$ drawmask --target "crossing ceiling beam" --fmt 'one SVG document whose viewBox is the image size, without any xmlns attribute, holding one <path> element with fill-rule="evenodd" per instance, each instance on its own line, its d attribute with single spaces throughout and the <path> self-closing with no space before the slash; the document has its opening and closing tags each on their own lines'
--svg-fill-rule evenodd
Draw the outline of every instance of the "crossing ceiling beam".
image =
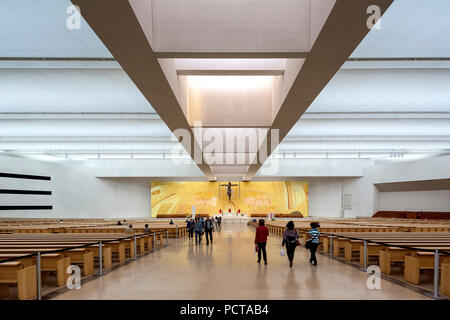
<svg viewBox="0 0 450 320">
<path fill-rule="evenodd" d="M 290 130 L 334 75 L 346 61 L 358 45 L 364 38 L 370 30 L 367 25 L 368 17 L 367 10 L 370 5 L 377 5 L 383 14 L 394 0 L 337 0 L 311 50 L 308 54 L 299 72 L 279 110 L 271 126 L 271 130 L 279 130 L 279 141 L 283 140 Z M 266 151 L 259 149 L 256 163 L 251 165 L 242 180 L 251 180 L 265 160 L 260 158 Z M 267 157 L 277 146 L 272 147 L 271 134 L 269 133 L 262 144 L 263 148 L 267 147 Z"/>
<path fill-rule="evenodd" d="M 131 79 L 173 133 L 177 129 L 187 130 L 191 135 L 190 150 L 186 150 L 190 155 L 200 154 L 203 159 L 200 147 L 194 137 L 193 132 L 166 77 L 148 40 L 139 22 L 129 1 L 111 0 L 72 0 L 73 4 L 78 6 L 83 17 Z M 208 164 L 203 160 L 197 164 L 206 177 L 211 180 L 215 178 Z"/>
</svg>

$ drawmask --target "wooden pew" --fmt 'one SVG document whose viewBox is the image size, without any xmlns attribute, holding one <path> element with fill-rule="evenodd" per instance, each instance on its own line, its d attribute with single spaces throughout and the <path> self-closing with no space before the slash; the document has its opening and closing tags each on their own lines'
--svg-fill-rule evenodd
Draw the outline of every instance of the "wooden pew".
<svg viewBox="0 0 450 320">
<path fill-rule="evenodd" d="M 86 248 L 77 248 L 79 249 L 74 249 L 63 252 L 65 256 L 70 257 L 71 263 L 80 264 L 83 266 L 83 272 L 84 276 L 89 276 L 93 274 L 94 274 L 94 252 L 90 251 Z"/>
<path fill-rule="evenodd" d="M 46 272 L 56 272 L 57 276 L 57 286 L 64 286 L 69 275 L 66 273 L 67 267 L 71 265 L 70 257 L 65 257 L 63 253 L 50 254 L 46 255 L 44 251 L 49 249 L 41 249 L 39 250 L 42 254 L 41 259 L 41 271 Z M 20 249 L 13 249 L 0 249 L 0 255 L 12 254 L 21 255 L 25 255 L 36 252 L 36 250 L 24 248 Z M 31 258 L 26 260 L 31 261 Z"/>
<path fill-rule="evenodd" d="M 391 274 L 391 267 L 393 262 L 400 262 L 404 263 L 406 255 L 414 252 L 416 250 L 394 247 L 384 247 L 380 250 L 379 259 L 379 264 L 381 273 L 389 275 Z M 440 249 L 445 251 L 450 250 L 450 246 L 445 244 L 441 245 L 438 245 L 434 247 L 427 249 Z M 426 247 L 416 247 L 419 249 L 426 249 Z"/>
<path fill-rule="evenodd" d="M 405 266 L 404 277 L 405 281 L 415 284 L 420 284 L 420 270 L 427 270 L 434 269 L 434 252 L 418 252 L 410 253 L 405 256 Z M 450 263 L 450 256 L 446 256 L 440 255 L 439 264 L 440 266 L 445 263 Z"/>
<path fill-rule="evenodd" d="M 106 269 L 112 267 L 112 246 L 108 243 L 104 243 L 106 244 L 102 244 L 102 256 L 103 268 Z M 99 257 L 99 247 L 97 244 L 96 246 L 91 246 L 87 247 L 88 251 L 93 253 L 94 257 L 100 258 Z"/>
<path fill-rule="evenodd" d="M 82 248 L 83 249 L 74 249 L 65 251 L 63 255 L 71 258 L 71 263 L 78 263 L 82 265 L 84 274 L 86 277 L 94 273 L 94 255 L 86 249 Z M 0 243 L 0 252 L 5 249 L 26 249 L 33 250 L 30 252 L 45 251 L 60 249 L 64 248 L 68 249 L 75 246 L 80 245 L 79 243 L 75 244 L 60 243 L 44 244 L 31 243 L 11 244 Z"/>
<path fill-rule="evenodd" d="M 441 270 L 440 289 L 440 293 L 444 295 L 450 296 L 450 263 L 443 263 L 441 266 Z"/>
<path fill-rule="evenodd" d="M 389 239 L 381 240 L 376 240 L 378 241 L 387 243 L 387 245 L 397 245 L 414 247 L 418 246 L 423 247 L 432 247 L 441 245 L 443 243 L 434 239 L 418 240 L 409 240 Z M 361 253 L 359 252 L 364 252 L 363 246 L 360 245 L 364 242 L 363 241 L 357 240 L 350 240 L 345 243 L 345 261 L 350 263 L 353 259 L 353 254 L 356 252 Z M 376 253 L 377 256 L 380 249 L 375 248 L 370 250 L 377 252 Z M 363 261 L 364 257 L 363 258 L 364 254 L 362 254 L 362 260 L 360 256 L 360 261 Z M 370 246 L 374 246 L 373 244 Z"/>
<path fill-rule="evenodd" d="M 450 241 L 448 244 L 436 242 L 434 243 L 423 243 L 419 241 L 415 244 L 411 243 L 403 243 L 405 242 L 397 243 L 389 243 L 392 245 L 405 245 L 418 248 L 423 249 L 429 248 L 430 246 L 434 249 L 440 249 L 444 250 L 449 249 Z M 380 267 L 381 265 L 381 251 L 389 247 L 390 246 L 386 246 L 370 243 L 368 243 L 367 250 L 367 262 L 369 262 L 370 257 L 375 257 L 379 259 Z M 360 265 L 364 267 L 364 246 L 360 246 L 360 255 L 359 253 L 360 261 Z M 414 251 L 410 249 L 402 249 L 403 253 Z M 402 255 L 396 255 L 397 261 L 404 261 L 399 259 Z M 384 255 L 384 259 L 389 258 L 389 256 L 385 254 L 388 251 L 385 251 Z M 383 261 L 384 265 L 388 263 L 387 261 Z M 389 273 L 390 271 L 390 261 L 389 263 Z M 403 257 L 404 259 L 404 254 Z"/>
<path fill-rule="evenodd" d="M 24 300 L 36 298 L 37 294 L 36 266 L 31 265 L 31 266 L 26 267 L 19 261 L 13 262 L 0 263 L 0 296 L 9 296 L 9 289 L 10 285 L 17 285 L 18 295 L 18 300 Z"/>
</svg>

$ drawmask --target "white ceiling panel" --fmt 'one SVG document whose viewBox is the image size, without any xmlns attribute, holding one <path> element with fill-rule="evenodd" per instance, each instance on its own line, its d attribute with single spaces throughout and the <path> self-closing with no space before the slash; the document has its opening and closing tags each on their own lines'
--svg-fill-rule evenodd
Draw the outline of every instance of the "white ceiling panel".
<svg viewBox="0 0 450 320">
<path fill-rule="evenodd" d="M 310 48 L 311 0 L 214 0 L 153 0 L 153 50 L 160 52 L 308 52 Z M 317 13 L 315 17 L 320 21 L 324 20 Z M 316 10 L 324 10 L 329 8 L 325 7 Z"/>
<path fill-rule="evenodd" d="M 85 57 L 93 58 L 104 57 L 112 57 L 107 49 L 85 21 L 81 19 L 81 29 L 67 29 L 66 22 L 70 16 L 67 12 L 67 8 L 73 4 L 68 0 L 0 0 L 0 56 L 5 57 Z"/>
<path fill-rule="evenodd" d="M 57 137 L 62 136 L 66 137 L 75 136 L 87 137 L 92 136 L 109 138 L 131 136 L 136 138 L 140 136 L 153 137 L 172 137 L 172 133 L 167 127 L 162 120 L 6 120 L 0 122 L 0 136 L 4 137 L 13 136 Z"/>
<path fill-rule="evenodd" d="M 450 136 L 450 119 L 445 119 L 320 119 L 303 119 L 299 120 L 286 137 L 286 141 L 293 137 L 333 136 L 351 140 L 357 136 L 409 136 L 413 139 L 418 136 L 432 136 L 441 135 Z"/>
<path fill-rule="evenodd" d="M 450 69 L 410 69 L 350 69 L 340 70 L 327 85 L 307 110 L 309 112 L 396 112 L 423 111 L 446 112 L 450 111 Z"/>
<path fill-rule="evenodd" d="M 0 69 L 0 112 L 154 112 L 154 110 L 122 69 Z"/>
<path fill-rule="evenodd" d="M 377 58 L 400 57 L 450 57 L 450 1 L 446 0 L 395 0 L 381 19 L 381 28 L 377 29 L 373 28 L 352 54 L 350 58 Z"/>
</svg>

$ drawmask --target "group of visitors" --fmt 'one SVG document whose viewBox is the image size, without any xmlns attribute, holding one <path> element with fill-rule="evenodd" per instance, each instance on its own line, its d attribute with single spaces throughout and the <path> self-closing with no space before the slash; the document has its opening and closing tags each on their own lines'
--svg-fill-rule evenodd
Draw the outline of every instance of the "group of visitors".
<svg viewBox="0 0 450 320">
<path fill-rule="evenodd" d="M 286 226 L 286 229 L 283 235 L 282 246 L 286 248 L 286 252 L 289 262 L 289 267 L 293 266 L 294 255 L 296 247 L 300 244 L 299 239 L 299 232 L 295 228 L 294 221 L 289 221 Z M 264 218 L 259 220 L 259 225 L 256 229 L 255 240 L 255 249 L 258 254 L 258 258 L 257 262 L 261 263 L 261 255 L 266 266 L 267 264 L 267 256 L 266 249 L 267 239 L 269 232 L 265 224 Z M 315 266 L 317 266 L 317 259 L 315 254 L 319 245 L 320 232 L 317 230 L 321 226 L 316 222 L 312 222 L 310 225 L 311 229 L 308 234 L 308 238 L 309 238 L 305 244 L 305 248 L 310 250 L 311 255 L 310 256 L 309 262 Z"/>
<path fill-rule="evenodd" d="M 125 229 L 125 233 L 129 234 L 133 234 L 135 233 L 135 229 L 134 231 L 132 224 L 128 224 L 126 220 L 122 220 L 124 221 L 122 222 L 119 220 L 117 223 L 117 225 L 125 225 L 128 227 Z M 146 226 L 147 227 L 148 227 L 147 223 Z"/>
<path fill-rule="evenodd" d="M 201 245 L 202 241 L 202 236 L 205 235 L 206 241 L 206 245 L 213 244 L 213 233 L 221 224 L 221 217 L 212 218 L 208 216 L 205 220 L 202 216 L 198 216 L 193 219 L 186 220 L 189 239 L 193 241 L 195 236 L 195 245 Z M 286 254 L 289 261 L 289 266 L 292 267 L 296 247 L 300 244 L 299 239 L 299 232 L 295 228 L 294 221 L 289 221 L 286 225 L 286 229 L 284 232 L 281 246 L 286 249 Z M 267 265 L 267 257 L 266 246 L 269 233 L 268 229 L 265 225 L 265 220 L 260 218 L 256 230 L 254 243 L 258 256 L 257 262 L 261 264 L 261 257 L 264 261 L 264 264 Z M 309 262 L 315 266 L 317 266 L 316 252 L 319 245 L 320 232 L 317 229 L 321 226 L 316 222 L 311 222 L 310 226 L 311 228 L 308 234 L 308 239 L 305 244 L 305 248 L 310 250 L 310 257 Z M 130 223 L 125 231 L 128 234 L 132 234 L 135 232 L 132 225 Z M 148 228 L 148 224 L 145 224 L 144 233 L 150 233 L 150 229 Z M 124 220 L 122 224 L 119 220 L 117 225 L 127 225 L 126 220 Z"/>
<path fill-rule="evenodd" d="M 215 227 L 220 226 L 220 220 L 214 219 L 208 216 L 205 220 L 202 216 L 198 216 L 193 219 L 187 219 L 187 228 L 190 240 L 194 240 L 194 233 L 195 235 L 195 244 L 199 246 L 202 242 L 202 236 L 205 235 L 206 241 L 206 245 L 213 244 L 213 234 Z"/>
</svg>

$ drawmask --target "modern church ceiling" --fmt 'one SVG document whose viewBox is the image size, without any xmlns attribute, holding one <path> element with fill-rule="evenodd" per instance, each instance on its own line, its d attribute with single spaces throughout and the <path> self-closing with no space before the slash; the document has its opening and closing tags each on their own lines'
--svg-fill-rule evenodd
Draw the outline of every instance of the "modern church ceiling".
<svg viewBox="0 0 450 320">
<path fill-rule="evenodd" d="M 446 0 L 397 0 L 385 7 L 378 28 L 369 29 L 358 24 L 368 13 L 362 12 L 360 20 L 348 21 L 346 26 L 354 26 L 357 31 L 346 34 L 338 31 L 333 23 L 341 11 L 358 9 L 345 7 L 342 1 L 326 0 L 231 1 L 184 0 L 125 1 L 122 7 L 109 6 L 100 14 L 96 9 L 105 1 L 27 0 L 2 0 L 0 7 L 0 151 L 12 154 L 64 161 L 69 160 L 154 158 L 170 161 L 174 148 L 180 148 L 178 128 L 193 134 L 201 121 L 203 132 L 191 141 L 191 147 L 200 148 L 201 172 L 208 180 L 235 178 L 251 180 L 265 162 L 258 161 L 268 130 L 279 129 L 280 143 L 275 143 L 271 158 L 366 158 L 381 161 L 406 161 L 412 158 L 434 156 L 448 153 L 450 149 L 450 22 L 450 2 Z M 211 146 L 212 137 L 257 136 L 256 143 L 241 150 L 227 149 L 225 141 L 213 150 Z M 80 28 L 68 29 L 68 19 L 76 12 L 69 9 L 74 4 L 81 8 Z M 127 30 L 122 42 L 113 42 L 108 31 L 116 33 Z M 197 161 L 183 151 L 185 159 L 192 162 Z M 256 7 L 260 9 L 250 16 L 249 10 Z M 320 43 L 328 58 L 315 45 Z M 100 15 L 105 24 L 97 23 Z"/>
</svg>

